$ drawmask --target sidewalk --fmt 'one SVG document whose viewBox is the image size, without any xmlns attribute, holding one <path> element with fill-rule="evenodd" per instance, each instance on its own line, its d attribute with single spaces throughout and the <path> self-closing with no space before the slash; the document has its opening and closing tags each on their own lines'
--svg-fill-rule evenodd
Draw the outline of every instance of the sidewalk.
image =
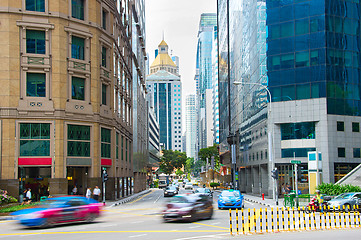
<svg viewBox="0 0 361 240">
<path fill-rule="evenodd" d="M 245 194 L 241 194 L 244 196 L 245 201 L 247 201 L 263 205 L 267 207 L 272 207 L 274 208 L 279 207 L 283 207 L 283 199 L 278 199 L 278 205 L 276 205 L 276 201 L 272 199 L 269 199 L 265 197 L 263 201 L 262 197 Z"/>
<path fill-rule="evenodd" d="M 149 189 L 123 198 L 122 198 L 118 200 L 106 200 L 105 205 L 105 207 L 109 208 L 112 207 L 127 203 L 133 201 L 138 198 L 152 191 L 153 190 Z M 0 221 L 13 220 L 14 218 L 14 216 L 9 215 L 7 216 L 0 216 Z"/>
</svg>

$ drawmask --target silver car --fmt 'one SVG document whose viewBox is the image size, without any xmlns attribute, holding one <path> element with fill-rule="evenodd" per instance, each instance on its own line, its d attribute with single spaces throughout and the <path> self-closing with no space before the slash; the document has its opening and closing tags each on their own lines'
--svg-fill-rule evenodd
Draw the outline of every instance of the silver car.
<svg viewBox="0 0 361 240">
<path fill-rule="evenodd" d="M 332 209 L 339 210 L 339 209 L 343 210 L 344 206 L 346 211 L 353 209 L 356 205 L 356 208 L 360 209 L 361 203 L 361 192 L 352 192 L 350 193 L 344 193 L 337 196 L 333 199 L 329 201 L 328 202 L 328 206 Z"/>
</svg>

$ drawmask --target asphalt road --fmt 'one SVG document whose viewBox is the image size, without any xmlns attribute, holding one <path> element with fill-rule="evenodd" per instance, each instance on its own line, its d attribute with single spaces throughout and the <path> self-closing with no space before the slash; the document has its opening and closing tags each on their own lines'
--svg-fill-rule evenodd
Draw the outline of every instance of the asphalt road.
<svg viewBox="0 0 361 240">
<path fill-rule="evenodd" d="M 154 239 L 158 240 L 181 239 L 232 239 L 236 238 L 257 239 L 307 239 L 317 237 L 326 237 L 330 240 L 343 238 L 358 239 L 361 233 L 361 229 L 317 231 L 295 232 L 285 232 L 277 233 L 231 236 L 229 232 L 229 212 L 226 210 L 218 210 L 216 206 L 217 194 L 214 197 L 214 214 L 212 220 L 206 220 L 189 223 L 164 223 L 160 214 L 164 207 L 167 199 L 163 197 L 163 190 L 153 190 L 153 191 L 137 199 L 132 202 L 114 207 L 109 207 L 105 208 L 102 215 L 96 222 L 89 224 L 64 225 L 46 229 L 30 229 L 24 228 L 13 221 L 4 221 L 0 222 L 0 239 L 34 239 L 38 240 L 59 239 L 97 239 L 109 240 L 112 239 Z M 253 209 L 263 207 L 255 203 L 246 202 L 244 207 Z"/>
</svg>

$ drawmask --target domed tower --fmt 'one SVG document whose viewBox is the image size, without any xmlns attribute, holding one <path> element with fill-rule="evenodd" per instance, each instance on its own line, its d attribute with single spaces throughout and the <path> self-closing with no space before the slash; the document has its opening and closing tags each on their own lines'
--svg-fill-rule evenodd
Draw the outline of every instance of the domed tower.
<svg viewBox="0 0 361 240">
<path fill-rule="evenodd" d="M 177 66 L 173 61 L 169 55 L 168 52 L 169 47 L 168 46 L 167 44 L 163 39 L 160 44 L 158 46 L 158 54 L 150 67 L 150 74 L 156 73 L 156 72 L 160 70 L 164 70 L 175 75 L 179 75 L 177 71 Z"/>
</svg>

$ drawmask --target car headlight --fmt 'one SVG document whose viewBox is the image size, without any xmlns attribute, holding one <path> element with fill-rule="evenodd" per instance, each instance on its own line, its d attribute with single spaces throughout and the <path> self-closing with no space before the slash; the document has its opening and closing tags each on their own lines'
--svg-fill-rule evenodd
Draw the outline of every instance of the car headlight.
<svg viewBox="0 0 361 240">
<path fill-rule="evenodd" d="M 191 211 L 192 209 L 192 207 L 183 207 L 185 208 L 180 208 L 179 211 Z"/>
<path fill-rule="evenodd" d="M 241 200 L 242 199 L 237 199 L 237 202 L 240 202 Z"/>
</svg>

